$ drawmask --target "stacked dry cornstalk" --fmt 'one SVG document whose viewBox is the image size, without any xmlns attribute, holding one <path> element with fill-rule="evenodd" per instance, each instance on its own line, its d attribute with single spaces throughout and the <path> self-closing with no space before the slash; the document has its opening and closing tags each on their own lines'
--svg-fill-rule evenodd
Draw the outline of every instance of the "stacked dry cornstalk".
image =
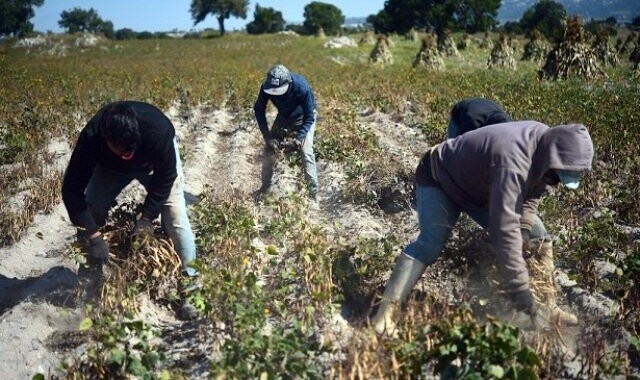
<svg viewBox="0 0 640 380">
<path fill-rule="evenodd" d="M 633 69 L 635 77 L 640 77 L 640 36 L 639 34 L 638 39 L 638 40 L 633 51 L 631 53 L 629 57 L 630 62 L 631 60 L 632 66 L 632 71 Z"/>
<path fill-rule="evenodd" d="M 589 43 L 584 30 L 580 22 L 577 17 L 571 17 L 565 24 L 565 28 L 563 36 L 561 40 L 547 56 L 545 63 L 538 73 L 540 79 L 559 79 L 571 77 L 577 77 L 589 80 L 605 76 L 606 74 L 601 67 L 595 53 Z"/>
<path fill-rule="evenodd" d="M 411 28 L 407 33 L 405 36 L 405 39 L 410 41 L 417 42 L 419 39 L 419 35 L 417 31 L 413 28 Z"/>
<path fill-rule="evenodd" d="M 389 41 L 387 37 L 383 35 L 378 37 L 376 44 L 372 50 L 369 59 L 371 63 L 378 64 L 393 64 L 393 56 L 391 52 Z"/>
<path fill-rule="evenodd" d="M 446 56 L 458 56 L 459 54 L 458 50 L 455 43 L 453 39 L 449 34 L 448 30 L 444 29 L 437 32 L 437 48 L 441 55 Z"/>
<path fill-rule="evenodd" d="M 374 44 L 375 42 L 375 38 L 374 34 L 371 30 L 367 30 L 363 35 L 360 40 L 359 43 L 361 45 L 367 45 Z"/>
<path fill-rule="evenodd" d="M 545 59 L 550 47 L 543 34 L 536 29 L 531 32 L 529 41 L 525 45 L 523 54 L 521 60 L 526 61 L 542 62 Z"/>
<path fill-rule="evenodd" d="M 421 67 L 429 71 L 440 71 L 444 69 L 444 63 L 437 48 L 434 36 L 431 34 L 427 34 L 422 40 L 421 47 L 415 58 L 413 64 L 413 68 Z"/>
<path fill-rule="evenodd" d="M 506 34 L 500 33 L 498 40 L 491 52 L 487 64 L 488 68 L 493 69 L 505 69 L 516 70 L 516 61 L 514 57 L 514 53 L 512 47 L 510 46 L 509 39 Z"/>
<path fill-rule="evenodd" d="M 466 33 L 464 33 L 461 38 L 457 45 L 458 50 L 466 50 L 467 48 L 471 46 L 471 37 Z"/>
<path fill-rule="evenodd" d="M 604 66 L 615 67 L 618 65 L 619 61 L 615 48 L 610 44 L 609 39 L 609 33 L 606 29 L 601 27 L 598 30 L 593 44 L 593 48 L 597 57 Z"/>
<path fill-rule="evenodd" d="M 492 40 L 489 34 L 489 32 L 485 32 L 483 39 L 480 42 L 479 47 L 485 49 L 492 49 L 494 45 Z"/>
</svg>

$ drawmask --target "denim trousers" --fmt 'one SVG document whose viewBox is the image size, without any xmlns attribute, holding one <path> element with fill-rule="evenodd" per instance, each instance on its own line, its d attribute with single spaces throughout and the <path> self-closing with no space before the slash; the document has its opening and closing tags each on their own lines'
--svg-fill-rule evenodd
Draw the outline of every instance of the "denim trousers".
<svg viewBox="0 0 640 380">
<path fill-rule="evenodd" d="M 304 139 L 301 149 L 301 156 L 304 168 L 304 173 L 309 189 L 310 195 L 315 196 L 319 188 L 317 174 L 317 169 L 315 155 L 313 148 L 315 129 L 316 123 L 314 121 Z M 264 154 L 264 158 L 262 169 L 262 181 L 263 187 L 268 188 L 272 185 L 273 170 L 276 160 L 276 154 L 267 146 L 265 146 Z M 277 118 L 272 130 L 272 135 L 277 138 L 282 139 L 288 134 L 295 134 L 295 130 L 288 131 L 279 123 Z"/>
<path fill-rule="evenodd" d="M 176 156 L 177 177 L 174 182 L 169 196 L 162 206 L 161 213 L 161 220 L 163 226 L 181 258 L 184 273 L 189 276 L 196 275 L 196 270 L 188 265 L 196 258 L 196 251 L 195 238 L 188 217 L 186 203 L 184 195 L 184 177 L 177 142 L 174 138 L 174 145 Z M 139 181 L 148 192 L 152 177 L 151 172 L 125 174 L 97 165 L 85 191 L 85 198 L 97 224 L 101 226 L 105 224 L 109 209 L 114 205 L 116 198 L 125 187 L 135 179 Z"/>
<path fill-rule="evenodd" d="M 477 210 L 463 210 L 453 202 L 441 188 L 433 186 L 418 186 L 416 188 L 417 212 L 420 232 L 416 240 L 407 245 L 404 250 L 405 253 L 427 265 L 434 263 L 440 255 L 445 244 L 462 211 L 464 211 L 481 226 L 486 229 L 489 222 L 489 213 L 487 209 Z M 548 234 L 541 220 L 537 216 L 531 235 L 531 240 L 539 240 L 546 239 Z"/>
</svg>

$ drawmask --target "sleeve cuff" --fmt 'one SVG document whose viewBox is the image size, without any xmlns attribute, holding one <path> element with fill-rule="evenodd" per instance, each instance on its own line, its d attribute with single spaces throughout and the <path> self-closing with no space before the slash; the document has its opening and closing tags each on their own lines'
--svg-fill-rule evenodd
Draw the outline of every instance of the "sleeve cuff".
<svg viewBox="0 0 640 380">
<path fill-rule="evenodd" d="M 79 229 L 81 229 L 80 235 L 85 236 L 89 236 L 93 234 L 98 231 L 98 227 L 92 215 L 88 208 L 84 210 L 84 211 L 74 218 L 75 220 L 73 221 Z"/>
</svg>

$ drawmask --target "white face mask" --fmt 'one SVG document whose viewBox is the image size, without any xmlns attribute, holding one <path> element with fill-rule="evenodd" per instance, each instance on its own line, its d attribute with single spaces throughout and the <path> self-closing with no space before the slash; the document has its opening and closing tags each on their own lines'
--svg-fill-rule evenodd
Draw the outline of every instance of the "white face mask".
<svg viewBox="0 0 640 380">
<path fill-rule="evenodd" d="M 561 183 L 566 187 L 570 189 L 574 190 L 578 188 L 580 183 L 580 178 L 581 172 L 577 171 L 562 170 L 556 169 L 556 173 L 557 173 Z"/>
</svg>

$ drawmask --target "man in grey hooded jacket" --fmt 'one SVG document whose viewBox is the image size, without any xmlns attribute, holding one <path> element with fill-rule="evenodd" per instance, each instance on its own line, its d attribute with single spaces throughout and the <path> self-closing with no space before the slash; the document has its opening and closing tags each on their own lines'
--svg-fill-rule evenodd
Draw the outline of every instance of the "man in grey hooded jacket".
<svg viewBox="0 0 640 380">
<path fill-rule="evenodd" d="M 569 188 L 576 188 L 582 172 L 590 170 L 594 152 L 591 138 L 585 126 L 578 124 L 550 127 L 535 121 L 519 121 L 486 126 L 453 139 L 449 139 L 429 149 L 420 162 L 416 171 L 417 208 L 420 230 L 418 238 L 406 246 L 403 253 L 399 256 L 384 293 L 383 299 L 373 320 L 374 329 L 379 333 L 395 333 L 395 313 L 428 265 L 434 263 L 439 256 L 449 235 L 461 212 L 465 212 L 488 231 L 510 299 L 517 309 L 535 316 L 537 308 L 535 300 L 529 285 L 529 274 L 523 254 L 523 234 L 520 227 L 531 225 L 539 202 L 547 187 L 562 184 Z"/>
</svg>

